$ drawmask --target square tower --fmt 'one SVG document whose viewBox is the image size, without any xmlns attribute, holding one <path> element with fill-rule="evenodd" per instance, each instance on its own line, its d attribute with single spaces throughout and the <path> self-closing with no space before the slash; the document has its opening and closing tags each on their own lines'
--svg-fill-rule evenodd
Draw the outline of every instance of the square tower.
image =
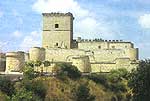
<svg viewBox="0 0 150 101">
<path fill-rule="evenodd" d="M 73 34 L 73 18 L 74 20 L 72 13 L 68 12 L 70 13 L 43 13 L 43 25 L 42 42 L 42 46 L 45 48 L 65 48 L 69 49 L 72 48 Z"/>
</svg>

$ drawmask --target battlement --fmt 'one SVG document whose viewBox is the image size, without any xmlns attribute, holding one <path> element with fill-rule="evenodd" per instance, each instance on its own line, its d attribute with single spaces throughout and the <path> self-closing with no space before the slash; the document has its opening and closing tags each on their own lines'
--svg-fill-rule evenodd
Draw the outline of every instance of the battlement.
<svg viewBox="0 0 150 101">
<path fill-rule="evenodd" d="M 95 42 L 103 42 L 116 43 L 131 43 L 131 42 L 120 40 L 104 40 L 100 38 L 92 39 L 81 39 L 79 36 L 78 39 L 76 41 L 79 43 L 88 42 L 92 42 L 90 43 Z"/>
<path fill-rule="evenodd" d="M 73 14 L 69 12 L 67 13 L 59 13 L 54 12 L 50 13 L 42 13 L 43 16 L 52 16 L 50 17 L 55 16 L 53 17 L 58 16 L 58 17 L 61 16 L 69 16 L 73 17 Z"/>
</svg>

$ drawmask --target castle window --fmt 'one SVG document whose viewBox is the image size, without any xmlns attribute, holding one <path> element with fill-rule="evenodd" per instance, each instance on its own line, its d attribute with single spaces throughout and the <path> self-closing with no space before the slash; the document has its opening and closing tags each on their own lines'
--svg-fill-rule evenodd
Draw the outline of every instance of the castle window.
<svg viewBox="0 0 150 101">
<path fill-rule="evenodd" d="M 58 43 L 56 43 L 56 46 L 58 46 Z"/>
<path fill-rule="evenodd" d="M 59 24 L 55 24 L 55 28 L 59 28 Z"/>
<path fill-rule="evenodd" d="M 101 46 L 98 46 L 99 49 L 101 49 Z"/>
<path fill-rule="evenodd" d="M 113 50 L 115 47 L 116 46 L 112 46 Z"/>
</svg>

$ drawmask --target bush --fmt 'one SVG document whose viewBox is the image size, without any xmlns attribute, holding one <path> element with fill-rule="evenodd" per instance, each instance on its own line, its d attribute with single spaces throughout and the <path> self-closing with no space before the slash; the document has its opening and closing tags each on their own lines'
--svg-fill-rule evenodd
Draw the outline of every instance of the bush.
<svg viewBox="0 0 150 101">
<path fill-rule="evenodd" d="M 29 79 L 30 80 L 36 77 L 35 72 L 33 67 L 25 67 L 23 70 L 23 75 L 25 79 Z"/>
<path fill-rule="evenodd" d="M 67 76 L 68 77 L 72 79 L 77 79 L 81 77 L 81 72 L 77 69 L 78 68 L 70 64 L 64 63 L 59 63 L 61 64 L 56 64 L 54 71 L 56 72 L 56 76 L 60 78 Z"/>
<path fill-rule="evenodd" d="M 32 92 L 37 96 L 38 96 L 42 99 L 44 99 L 46 94 L 46 88 L 44 84 L 43 85 L 42 81 L 38 80 L 34 81 L 27 81 L 23 83 L 23 85 L 27 91 L 31 91 Z"/>
<path fill-rule="evenodd" d="M 76 101 L 95 101 L 95 96 L 90 94 L 89 89 L 86 85 L 82 84 L 80 85 L 79 86 L 77 90 L 75 96 L 76 94 Z"/>
<path fill-rule="evenodd" d="M 14 83 L 13 83 L 8 79 L 5 77 L 0 77 L 0 90 L 5 93 L 9 96 L 13 96 L 11 95 L 15 92 L 14 87 Z"/>
<path fill-rule="evenodd" d="M 108 76 L 109 81 L 113 83 L 115 83 L 119 82 L 123 79 L 128 79 L 128 74 L 129 74 L 127 70 L 125 68 L 121 68 L 116 70 L 111 70 Z"/>
<path fill-rule="evenodd" d="M 16 94 L 12 96 L 11 101 L 41 101 L 41 99 L 37 96 L 34 95 L 31 91 L 27 91 L 27 90 L 23 88 L 21 89 L 20 90 L 16 92 Z"/>
<path fill-rule="evenodd" d="M 99 84 L 101 84 L 106 87 L 108 87 L 107 76 L 106 74 L 92 74 L 88 76 L 88 80 L 89 79 Z"/>
</svg>

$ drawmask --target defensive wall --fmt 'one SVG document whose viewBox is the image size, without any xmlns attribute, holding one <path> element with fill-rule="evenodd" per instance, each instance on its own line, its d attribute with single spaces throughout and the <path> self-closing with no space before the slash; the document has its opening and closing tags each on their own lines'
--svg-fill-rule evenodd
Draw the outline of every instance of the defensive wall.
<svg viewBox="0 0 150 101">
<path fill-rule="evenodd" d="M 20 72 L 21 70 L 25 65 L 25 61 L 24 52 L 20 51 L 16 52 L 10 52 L 6 53 L 6 71 L 4 72 Z"/>
</svg>

